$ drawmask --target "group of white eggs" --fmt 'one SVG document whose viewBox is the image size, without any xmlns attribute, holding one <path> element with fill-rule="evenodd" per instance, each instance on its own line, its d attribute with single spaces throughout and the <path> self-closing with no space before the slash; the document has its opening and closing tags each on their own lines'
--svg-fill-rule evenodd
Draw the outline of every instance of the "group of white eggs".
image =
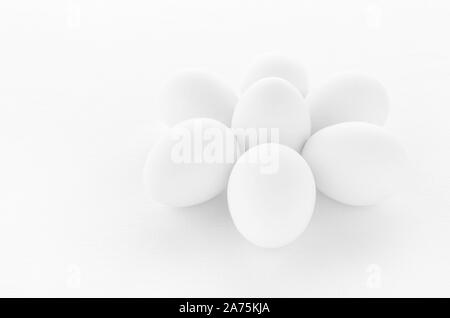
<svg viewBox="0 0 450 318">
<path fill-rule="evenodd" d="M 353 73 L 339 74 L 317 89 L 308 92 L 308 81 L 304 66 L 289 57 L 271 54 L 260 57 L 249 68 L 244 78 L 240 96 L 214 75 L 204 71 L 190 70 L 181 72 L 166 82 L 161 92 L 159 101 L 164 121 L 171 126 L 153 147 L 149 154 L 144 171 L 144 182 L 148 193 L 153 200 L 169 206 L 184 207 L 202 203 L 218 195 L 226 188 L 228 205 L 233 221 L 240 233 L 250 242 L 263 247 L 281 247 L 295 240 L 306 228 L 313 214 L 316 198 L 316 188 L 328 197 L 348 205 L 363 206 L 376 204 L 393 193 L 402 179 L 406 158 L 405 150 L 394 137 L 382 127 L 388 116 L 389 102 L 386 90 L 377 80 L 365 75 Z M 204 138 L 208 131 L 219 131 L 224 137 L 231 137 L 238 154 L 230 161 L 181 161 L 173 160 L 174 152 L 179 145 L 180 132 L 192 132 L 191 138 L 200 140 L 189 139 L 192 144 L 206 145 L 212 138 Z M 275 128 L 278 132 L 277 142 L 260 139 L 251 147 L 235 136 L 235 130 L 261 131 Z M 272 163 L 276 163 L 276 169 L 264 170 Z"/>
</svg>

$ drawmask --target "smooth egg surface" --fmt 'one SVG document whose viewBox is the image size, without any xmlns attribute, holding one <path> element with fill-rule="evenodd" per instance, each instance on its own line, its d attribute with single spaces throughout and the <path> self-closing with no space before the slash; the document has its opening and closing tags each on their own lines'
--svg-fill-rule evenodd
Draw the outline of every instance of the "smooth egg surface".
<svg viewBox="0 0 450 318">
<path fill-rule="evenodd" d="M 215 74 L 201 70 L 194 69 L 181 71 L 165 82 L 160 92 L 158 102 L 163 120 L 171 126 L 186 119 L 195 118 L 211 118 L 219 121 L 229 126 L 234 108 L 237 101 L 237 96 L 235 92 Z"/>
<path fill-rule="evenodd" d="M 249 241 L 258 246 L 270 248 L 280 247 L 288 244 L 295 240 L 305 229 L 309 223 L 314 209 L 316 193 L 313 174 L 305 161 L 300 154 L 288 147 L 278 144 L 268 143 L 254 147 L 242 155 L 235 164 L 229 179 L 227 193 L 229 209 L 234 223 L 240 233 Z"/>
<path fill-rule="evenodd" d="M 310 134 L 311 125 L 309 113 L 304 98 L 294 86 L 285 80 L 278 78 L 265 78 L 258 81 L 249 88 L 241 97 L 235 109 L 232 120 L 232 127 L 237 135 L 244 149 L 248 149 L 255 145 L 270 142 L 280 143 L 299 151 Z"/>
<path fill-rule="evenodd" d="M 303 148 L 302 155 L 308 163 L 313 172 L 318 190 L 334 200 L 347 204 L 357 206 L 363 206 L 376 204 L 394 193 L 401 183 L 405 172 L 406 154 L 404 149 L 394 137 L 383 128 L 376 125 L 362 122 L 346 122 L 327 127 L 312 135 Z"/>
<path fill-rule="evenodd" d="M 260 79 L 268 77 L 278 77 L 287 80 L 301 92 L 303 96 L 306 96 L 308 89 L 308 82 L 306 69 L 301 63 L 291 58 L 282 55 L 270 53 L 272 54 L 266 54 L 259 57 L 251 64 L 245 75 L 242 83 L 241 92 L 245 92 L 250 86 Z"/>
<path fill-rule="evenodd" d="M 184 207 L 202 203 L 211 199 L 220 193 L 225 189 L 233 164 L 238 156 L 239 150 L 234 135 L 230 129 L 220 122 L 212 119 L 202 118 L 183 121 L 172 128 L 157 142 L 150 152 L 144 168 L 144 184 L 147 192 L 152 199 L 159 203 L 174 207 Z"/>
<path fill-rule="evenodd" d="M 387 120 L 389 109 L 389 101 L 387 92 L 383 85 L 377 80 L 369 76 L 357 73 L 343 73 L 335 76 L 323 85 L 314 90 L 307 96 L 306 101 L 310 109 L 313 133 L 325 127 L 342 122 L 355 121 L 360 121 L 372 123 L 378 125 L 383 125 Z"/>
</svg>

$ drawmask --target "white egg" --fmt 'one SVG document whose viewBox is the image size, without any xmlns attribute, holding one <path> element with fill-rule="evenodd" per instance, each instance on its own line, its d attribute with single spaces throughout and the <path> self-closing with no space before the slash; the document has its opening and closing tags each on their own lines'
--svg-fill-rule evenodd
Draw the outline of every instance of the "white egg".
<svg viewBox="0 0 450 318">
<path fill-rule="evenodd" d="M 258 81 L 249 88 L 241 97 L 235 109 L 232 120 L 232 127 L 240 140 L 244 149 L 248 149 L 252 146 L 259 144 L 270 142 L 283 144 L 299 151 L 310 134 L 310 118 L 306 104 L 304 99 L 298 90 L 290 83 L 280 78 L 265 78 Z"/>
<path fill-rule="evenodd" d="M 234 108 L 237 101 L 237 94 L 219 78 L 215 75 L 205 71 L 193 69 L 180 72 L 167 81 L 163 86 L 160 93 L 158 101 L 162 118 L 171 126 L 186 119 L 203 117 L 217 120 L 229 126 Z"/>
<path fill-rule="evenodd" d="M 307 74 L 304 66 L 297 61 L 288 57 L 276 54 L 266 54 L 256 59 L 249 68 L 244 77 L 241 90 L 243 92 L 249 88 L 254 83 L 262 78 L 271 77 L 277 77 L 282 78 L 288 81 L 296 87 L 301 92 L 303 96 L 306 96 L 308 89 L 308 85 Z"/>
<path fill-rule="evenodd" d="M 362 74 L 354 73 L 343 73 L 334 77 L 320 87 L 311 91 L 306 100 L 310 110 L 312 125 L 312 132 L 315 132 L 325 127 L 342 122 L 355 121 L 362 121 L 372 123 L 378 125 L 383 125 L 387 120 L 389 109 L 389 101 L 387 92 L 383 85 L 377 80 L 371 77 Z"/>
<path fill-rule="evenodd" d="M 198 204 L 213 198 L 225 189 L 231 169 L 238 155 L 237 143 L 231 129 L 218 121 L 207 118 L 185 120 L 172 128 L 158 141 L 150 152 L 144 170 L 144 184 L 149 195 L 156 202 L 175 207 L 183 207 Z"/>
<path fill-rule="evenodd" d="M 349 205 L 362 206 L 375 204 L 394 193 L 403 179 L 406 159 L 405 150 L 394 137 L 383 128 L 376 125 L 362 122 L 346 122 L 327 127 L 312 135 L 304 147 L 302 154 L 310 166 L 314 174 L 318 190 L 333 199 Z"/>
<path fill-rule="evenodd" d="M 272 143 L 268 143 L 254 147 L 242 155 L 235 164 L 229 179 L 227 192 L 229 209 L 234 223 L 240 233 L 248 240 L 258 246 L 271 248 L 284 246 L 295 240 L 305 229 L 309 223 L 314 209 L 316 193 L 314 179 L 311 171 L 307 164 L 300 154 L 286 146 Z"/>
</svg>

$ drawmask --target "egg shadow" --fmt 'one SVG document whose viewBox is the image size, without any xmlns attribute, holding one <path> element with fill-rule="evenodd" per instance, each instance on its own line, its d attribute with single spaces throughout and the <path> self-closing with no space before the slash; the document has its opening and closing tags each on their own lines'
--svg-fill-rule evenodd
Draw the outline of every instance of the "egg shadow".
<svg viewBox="0 0 450 318">
<path fill-rule="evenodd" d="M 191 253 L 209 253 L 210 250 L 224 248 L 229 245 L 240 239 L 239 234 L 234 226 L 229 213 L 226 197 L 225 191 L 214 198 L 197 206 L 176 208 L 174 207 L 160 206 L 156 208 L 149 209 L 148 218 L 148 224 L 152 223 L 145 231 L 149 237 L 148 244 L 157 244 L 161 249 L 165 249 L 173 251 L 185 251 Z"/>
<path fill-rule="evenodd" d="M 318 192 L 314 214 L 309 226 L 302 236 L 293 244 L 295 248 L 300 250 L 301 260 L 308 260 L 321 259 L 324 265 L 328 262 L 335 264 L 339 262 L 347 264 L 370 261 L 376 259 L 386 251 L 397 244 L 396 230 L 399 221 L 395 213 L 396 205 L 389 201 L 374 206 L 358 207 L 345 205 L 331 199 Z"/>
</svg>

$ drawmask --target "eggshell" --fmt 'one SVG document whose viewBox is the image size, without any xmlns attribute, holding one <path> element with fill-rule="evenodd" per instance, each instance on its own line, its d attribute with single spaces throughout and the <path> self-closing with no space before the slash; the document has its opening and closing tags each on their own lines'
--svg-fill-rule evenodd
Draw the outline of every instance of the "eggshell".
<svg viewBox="0 0 450 318">
<path fill-rule="evenodd" d="M 241 90 L 243 92 L 249 88 L 253 84 L 260 79 L 268 77 L 277 77 L 282 78 L 288 81 L 293 85 L 301 92 L 303 96 L 306 96 L 308 89 L 307 73 L 304 66 L 299 62 L 294 59 L 278 54 L 265 54 L 256 59 L 248 69 L 244 77 Z"/>
<path fill-rule="evenodd" d="M 316 193 L 314 179 L 311 171 L 304 159 L 296 152 L 287 146 L 271 143 L 267 143 L 252 148 L 240 157 L 233 168 L 228 184 L 228 205 L 234 223 L 241 234 L 248 240 L 257 246 L 272 248 L 284 246 L 295 240 L 306 228 L 311 218 L 314 209 Z"/>
<path fill-rule="evenodd" d="M 318 189 L 323 193 L 331 198 L 346 204 L 358 206 L 372 205 L 378 203 L 395 192 L 403 178 L 406 159 L 405 150 L 394 137 L 383 128 L 372 124 L 361 122 L 346 122 L 327 127 L 314 134 L 305 145 L 302 154 L 312 169 Z"/>
<path fill-rule="evenodd" d="M 186 119 L 202 117 L 216 119 L 229 127 L 234 107 L 237 101 L 237 94 L 219 78 L 214 74 L 202 70 L 192 69 L 182 71 L 175 75 L 164 84 L 161 90 L 158 101 L 162 118 L 165 122 L 171 126 Z"/>
<path fill-rule="evenodd" d="M 265 78 L 258 81 L 249 88 L 241 97 L 234 111 L 232 122 L 232 127 L 242 142 L 243 146 L 248 149 L 252 146 L 263 143 L 271 142 L 280 143 L 299 151 L 310 134 L 310 118 L 306 104 L 304 99 L 298 90 L 290 83 L 280 78 Z M 257 140 L 252 141 L 252 134 L 258 136 Z"/>
<path fill-rule="evenodd" d="M 312 124 L 312 132 L 315 132 L 325 127 L 342 122 L 355 121 L 360 121 L 372 123 L 378 125 L 383 125 L 387 120 L 389 109 L 389 101 L 387 92 L 383 85 L 377 80 L 369 76 L 356 73 L 344 73 L 335 76 L 323 85 L 314 90 L 307 96 L 306 101 L 310 109 Z"/>
<path fill-rule="evenodd" d="M 220 122 L 212 119 L 203 118 L 183 121 L 172 128 L 157 142 L 150 152 L 144 168 L 144 183 L 147 192 L 154 201 L 173 207 L 183 207 L 198 204 L 211 199 L 223 191 L 226 186 L 231 169 L 238 155 L 237 143 L 231 129 Z"/>
</svg>

